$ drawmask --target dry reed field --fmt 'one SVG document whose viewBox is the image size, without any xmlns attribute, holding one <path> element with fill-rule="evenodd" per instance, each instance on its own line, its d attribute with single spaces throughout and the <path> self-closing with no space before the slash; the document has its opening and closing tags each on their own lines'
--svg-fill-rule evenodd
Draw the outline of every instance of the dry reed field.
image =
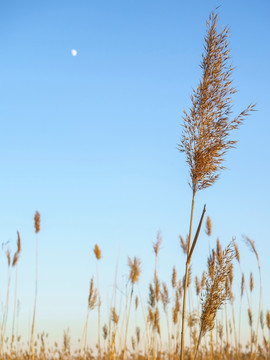
<svg viewBox="0 0 270 360">
<path fill-rule="evenodd" d="M 231 139 L 231 135 L 254 109 L 254 104 L 249 105 L 238 116 L 232 117 L 232 96 L 235 92 L 232 82 L 233 68 L 230 63 L 230 52 L 228 46 L 228 27 L 219 30 L 217 13 L 213 12 L 209 17 L 201 66 L 202 70 L 202 78 L 191 97 L 191 105 L 188 111 L 184 111 L 182 136 L 179 146 L 180 152 L 184 154 L 190 171 L 191 205 L 190 222 L 187 226 L 187 237 L 179 237 L 181 249 L 186 259 L 184 274 L 178 274 L 175 266 L 171 266 L 171 282 L 167 283 L 161 281 L 158 272 L 158 263 L 162 238 L 159 232 L 153 247 L 155 265 L 148 289 L 148 299 L 144 301 L 138 288 L 141 275 L 141 260 L 136 257 L 128 257 L 128 285 L 125 292 L 125 302 L 120 305 L 116 298 L 116 281 L 112 290 L 110 312 L 105 322 L 103 306 L 99 286 L 99 263 L 102 256 L 102 250 L 97 243 L 93 248 L 93 258 L 96 262 L 96 273 L 90 279 L 89 296 L 85 300 L 86 314 L 79 343 L 73 351 L 71 344 L 71 339 L 68 331 L 64 331 L 62 344 L 48 345 L 46 333 L 36 334 L 36 315 L 38 299 L 38 238 L 41 228 L 41 218 L 38 210 L 34 216 L 34 229 L 36 236 L 36 253 L 35 292 L 33 313 L 31 319 L 31 334 L 26 344 L 22 343 L 21 337 L 15 335 L 17 294 L 18 266 L 21 255 L 21 239 L 18 231 L 17 236 L 17 250 L 13 255 L 8 248 L 6 254 L 8 270 L 8 278 L 1 326 L 0 359 L 30 359 L 34 360 L 57 359 L 93 359 L 102 360 L 123 359 L 145 360 L 168 359 L 192 360 L 217 359 L 223 360 L 270 359 L 270 309 L 263 308 L 262 279 L 260 260 L 254 241 L 247 236 L 242 236 L 257 264 L 257 274 L 244 270 L 241 264 L 241 256 L 237 241 L 233 238 L 223 249 L 218 238 L 213 249 L 209 249 L 206 269 L 199 275 L 192 275 L 192 262 L 197 260 L 193 250 L 202 236 L 210 239 L 212 235 L 212 219 L 206 215 L 206 205 L 202 210 L 199 223 L 194 225 L 195 199 L 198 192 L 213 185 L 224 168 L 223 162 L 226 152 L 235 147 L 236 141 Z M 8 318 L 11 280 L 15 283 L 14 306 Z M 90 348 L 88 334 L 89 326 L 95 326 L 96 330 L 95 346 Z M 252 297 L 256 277 L 260 280 L 258 286 L 260 290 L 258 302 L 254 303 Z M 247 342 L 243 341 L 243 318 L 248 319 L 249 329 L 249 338 Z M 93 325 L 92 317 L 96 311 L 97 323 Z M 7 331 L 7 322 L 11 321 L 11 332 Z M 140 322 L 137 313 L 142 314 Z"/>
</svg>

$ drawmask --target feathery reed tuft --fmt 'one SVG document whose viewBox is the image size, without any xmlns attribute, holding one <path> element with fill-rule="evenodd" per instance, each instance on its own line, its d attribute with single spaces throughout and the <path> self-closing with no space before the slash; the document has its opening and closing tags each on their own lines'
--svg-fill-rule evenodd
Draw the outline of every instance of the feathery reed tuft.
<svg viewBox="0 0 270 360">
<path fill-rule="evenodd" d="M 222 253 L 220 259 L 216 258 L 215 270 L 213 276 L 208 273 L 208 277 L 206 283 L 206 288 L 205 292 L 203 296 L 201 320 L 201 331 L 202 335 L 203 335 L 214 327 L 214 321 L 216 314 L 217 310 L 223 305 L 228 298 L 229 294 L 228 290 L 226 287 L 226 280 L 229 275 L 231 265 L 235 255 L 232 246 L 231 242 L 225 249 Z"/>
<path fill-rule="evenodd" d="M 234 239 L 233 238 L 233 243 L 235 252 L 236 258 L 239 264 L 240 264 L 240 255 L 238 247 Z"/>
<path fill-rule="evenodd" d="M 253 273 L 251 271 L 250 276 L 250 292 L 252 292 L 254 287 Z"/>
<path fill-rule="evenodd" d="M 177 274 L 175 266 L 173 266 L 172 279 L 172 286 L 174 289 L 177 285 Z"/>
<path fill-rule="evenodd" d="M 34 218 L 35 233 L 37 233 L 35 234 L 39 233 L 40 229 L 40 214 L 37 210 L 34 217 Z"/>
<path fill-rule="evenodd" d="M 7 248 L 6 253 L 6 255 L 8 263 L 8 268 L 10 266 L 11 262 L 11 252 L 9 248 Z"/>
<path fill-rule="evenodd" d="M 212 233 L 212 224 L 211 219 L 208 215 L 207 218 L 206 225 L 206 229 L 205 231 L 207 235 L 208 236 L 210 237 Z"/>
<path fill-rule="evenodd" d="M 179 235 L 180 245 L 183 251 L 183 253 L 187 255 L 188 253 L 188 239 L 189 241 L 188 237 L 185 242 L 183 238 L 181 235 Z"/>
<path fill-rule="evenodd" d="M 242 273 L 241 284 L 241 297 L 243 297 L 244 292 L 245 280 L 244 273 Z"/>
<path fill-rule="evenodd" d="M 139 300 L 138 296 L 136 296 L 135 301 L 135 309 L 137 310 L 139 304 Z"/>
<path fill-rule="evenodd" d="M 100 260 L 102 256 L 101 255 L 101 251 L 98 245 L 96 243 L 93 251 L 95 255 L 97 260 Z"/>
<path fill-rule="evenodd" d="M 169 295 L 167 286 L 165 282 L 163 282 L 162 285 L 162 290 L 160 294 L 161 295 L 161 299 L 163 306 L 164 311 L 166 311 L 167 305 L 168 305 L 170 300 L 169 299 Z"/>
<path fill-rule="evenodd" d="M 119 316 L 116 312 L 116 310 L 114 307 L 111 311 L 111 315 L 112 321 L 115 323 L 113 324 L 117 324 L 119 320 Z"/>
<path fill-rule="evenodd" d="M 266 324 L 268 329 L 270 330 L 270 311 L 267 311 L 266 316 Z"/>
<path fill-rule="evenodd" d="M 260 267 L 260 262 L 258 253 L 255 247 L 255 242 L 252 240 L 247 236 L 243 235 L 243 237 L 246 242 L 246 243 L 250 249 L 255 255 L 258 263 L 259 269 Z"/>
<path fill-rule="evenodd" d="M 201 284 L 201 288 L 204 288 L 206 283 L 206 273 L 204 270 L 202 274 Z"/>
<path fill-rule="evenodd" d="M 97 291 L 94 287 L 94 281 L 92 276 L 90 283 L 89 295 L 88 300 L 88 309 L 90 310 L 94 309 L 97 303 L 97 299 L 98 295 Z"/>
<path fill-rule="evenodd" d="M 21 241 L 19 232 L 17 230 L 17 250 L 14 255 L 12 263 L 12 267 L 14 267 L 18 261 L 21 250 Z"/>
<path fill-rule="evenodd" d="M 139 280 L 140 270 L 141 260 L 136 257 L 135 256 L 133 262 L 128 256 L 128 265 L 130 268 L 129 280 L 130 280 L 132 284 L 134 284 Z"/>
<path fill-rule="evenodd" d="M 198 277 L 199 276 L 195 276 L 195 283 L 196 295 L 199 296 L 201 289 L 201 283 Z"/>
<path fill-rule="evenodd" d="M 157 239 L 156 243 L 153 244 L 153 248 L 156 256 L 158 256 L 158 255 L 162 241 L 162 237 L 160 232 L 158 232 L 157 237 Z"/>
<path fill-rule="evenodd" d="M 103 329 L 102 327 L 103 335 L 104 340 L 106 340 L 108 335 L 108 328 L 107 324 L 104 324 Z"/>
<path fill-rule="evenodd" d="M 233 71 L 232 65 L 227 63 L 230 58 L 228 43 L 229 30 L 226 26 L 219 34 L 217 30 L 218 15 L 212 12 L 207 24 L 208 28 L 206 37 L 205 52 L 202 57 L 201 67 L 203 70 L 203 76 L 196 90 L 194 90 L 191 99 L 192 105 L 189 112 L 184 111 L 184 128 L 180 145 L 178 149 L 186 154 L 186 160 L 190 168 L 191 186 L 194 192 L 209 187 L 218 179 L 220 172 L 224 167 L 222 164 L 224 160 L 224 156 L 229 149 L 233 148 L 237 141 L 229 139 L 230 133 L 241 125 L 245 117 L 253 110 L 255 105 L 250 105 L 237 116 L 231 119 L 232 107 L 232 102 L 231 97 L 236 91 L 232 84 L 231 76 Z"/>
<path fill-rule="evenodd" d="M 249 306 L 248 310 L 248 314 L 249 322 L 250 327 L 252 327 L 253 321 L 253 316 L 251 308 Z"/>
</svg>

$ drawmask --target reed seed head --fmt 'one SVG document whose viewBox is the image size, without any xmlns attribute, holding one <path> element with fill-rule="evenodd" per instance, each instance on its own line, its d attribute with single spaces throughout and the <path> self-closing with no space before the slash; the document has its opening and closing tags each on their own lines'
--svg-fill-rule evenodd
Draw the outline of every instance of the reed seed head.
<svg viewBox="0 0 270 360">
<path fill-rule="evenodd" d="M 241 286 L 241 297 L 243 297 L 244 291 L 245 280 L 244 273 L 242 273 Z"/>
<path fill-rule="evenodd" d="M 201 288 L 204 288 L 205 287 L 206 279 L 206 273 L 204 270 L 202 274 L 201 284 Z"/>
<path fill-rule="evenodd" d="M 254 344 L 256 343 L 256 339 L 257 337 L 254 330 L 253 332 L 252 330 L 251 343 Z"/>
<path fill-rule="evenodd" d="M 183 251 L 183 253 L 187 255 L 188 251 L 188 239 L 189 241 L 188 236 L 185 242 L 183 238 L 180 234 L 179 236 L 180 241 L 180 245 Z"/>
<path fill-rule="evenodd" d="M 175 303 L 175 305 L 172 310 L 172 319 L 174 324 L 177 324 L 178 320 L 178 316 L 180 311 L 180 303 L 179 294 L 180 293 L 176 292 Z"/>
<path fill-rule="evenodd" d="M 13 268 L 16 264 L 17 264 L 21 250 L 21 241 L 19 232 L 17 230 L 17 250 L 14 255 L 12 263 Z"/>
<path fill-rule="evenodd" d="M 37 210 L 34 217 L 34 218 L 35 233 L 37 233 L 35 234 L 39 233 L 40 229 L 40 214 Z"/>
<path fill-rule="evenodd" d="M 157 239 L 156 243 L 153 244 L 153 248 L 155 253 L 156 258 L 157 257 L 159 252 L 162 241 L 162 237 L 160 232 L 158 232 L 157 235 Z"/>
<path fill-rule="evenodd" d="M 217 259 L 218 261 L 222 261 L 222 247 L 220 243 L 219 238 L 217 238 L 216 245 L 216 251 Z"/>
<path fill-rule="evenodd" d="M 251 271 L 250 276 L 250 292 L 252 292 L 254 287 L 253 273 Z"/>
<path fill-rule="evenodd" d="M 183 286 L 180 278 L 178 282 L 177 291 L 178 293 L 180 298 L 182 298 L 183 292 Z"/>
<path fill-rule="evenodd" d="M 98 245 L 96 243 L 94 249 L 95 250 L 93 250 L 97 260 L 100 260 L 102 256 L 101 255 L 101 251 Z"/>
<path fill-rule="evenodd" d="M 197 319 L 196 315 L 193 313 L 189 313 L 187 317 L 187 321 L 188 327 L 192 328 L 196 325 Z"/>
<path fill-rule="evenodd" d="M 195 276 L 195 281 L 196 295 L 199 296 L 201 288 L 201 282 L 199 280 L 198 276 Z"/>
<path fill-rule="evenodd" d="M 180 151 L 185 153 L 187 162 L 189 166 L 191 180 L 190 185 L 192 188 L 193 192 L 209 187 L 219 178 L 220 171 L 224 169 L 222 165 L 226 152 L 236 144 L 236 140 L 230 140 L 230 133 L 241 125 L 244 119 L 254 107 L 254 105 L 250 105 L 237 116 L 231 119 L 232 107 L 231 97 L 236 91 L 232 84 L 231 76 L 233 71 L 232 65 L 227 63 L 230 58 L 230 51 L 228 47 L 228 41 L 229 31 L 226 26 L 220 33 L 217 29 L 218 17 L 213 11 L 210 16 L 207 26 L 207 34 L 205 38 L 205 52 L 202 57 L 201 67 L 203 72 L 202 79 L 191 97 L 192 104 L 189 113 L 184 110 L 184 128 L 179 149 Z"/>
<path fill-rule="evenodd" d="M 253 319 L 253 315 L 251 309 L 252 308 L 248 308 L 248 315 L 249 323 L 250 327 L 252 327 Z"/>
<path fill-rule="evenodd" d="M 13 267 L 17 264 L 19 257 L 17 251 L 14 255 L 12 263 L 12 267 Z"/>
<path fill-rule="evenodd" d="M 169 297 L 168 290 L 167 286 L 165 282 L 162 283 L 161 299 L 163 306 L 164 311 L 166 312 L 167 307 L 169 303 Z"/>
<path fill-rule="evenodd" d="M 211 219 L 208 215 L 207 217 L 206 226 L 206 231 L 205 229 L 207 236 L 208 236 L 210 237 L 212 233 L 212 224 Z"/>
<path fill-rule="evenodd" d="M 116 312 L 115 306 L 113 309 L 112 307 L 112 322 L 113 320 L 114 324 L 117 324 L 119 320 L 119 316 Z"/>
<path fill-rule="evenodd" d="M 136 257 L 135 256 L 133 262 L 128 256 L 128 265 L 130 268 L 130 272 L 129 279 L 133 285 L 134 284 L 139 281 L 140 270 L 141 260 Z"/>
<path fill-rule="evenodd" d="M 233 276 L 233 263 L 231 263 L 229 267 L 229 275 L 230 289 L 232 286 L 234 274 Z"/>
<path fill-rule="evenodd" d="M 212 250 L 212 254 L 209 256 L 208 261 L 208 273 L 211 279 L 213 280 L 214 276 L 215 269 L 216 265 L 216 254 L 213 248 Z"/>
<path fill-rule="evenodd" d="M 152 325 L 154 320 L 154 315 L 150 306 L 148 308 L 148 314 L 147 319 L 148 323 Z"/>
<path fill-rule="evenodd" d="M 206 282 L 206 288 L 202 298 L 202 305 L 201 322 L 200 331 L 202 336 L 204 336 L 206 332 L 212 330 L 214 326 L 214 322 L 216 315 L 217 311 L 224 303 L 229 297 L 229 293 L 226 284 L 226 280 L 229 274 L 229 269 L 235 255 L 232 246 L 231 242 L 225 249 L 222 253 L 221 257 L 216 259 L 216 263 L 215 267 L 214 274 L 208 274 L 208 278 Z"/>
<path fill-rule="evenodd" d="M 106 340 L 108 335 L 108 329 L 107 324 L 104 324 L 103 329 L 102 327 L 103 335 L 104 340 Z"/>
<path fill-rule="evenodd" d="M 158 302 L 160 298 L 160 285 L 159 281 L 157 277 L 155 277 L 155 282 L 154 280 L 155 288 L 155 300 Z"/>
<path fill-rule="evenodd" d="M 266 324 L 268 329 L 270 330 L 270 311 L 267 311 L 266 316 Z"/>
<path fill-rule="evenodd" d="M 264 322 L 263 311 L 261 311 L 260 314 L 260 322 L 261 328 L 263 331 L 264 327 Z"/>
<path fill-rule="evenodd" d="M 90 310 L 94 309 L 97 304 L 97 300 L 98 296 L 97 289 L 94 288 L 94 281 L 92 276 L 90 283 L 90 287 L 88 301 L 88 306 L 89 310 Z"/>
<path fill-rule="evenodd" d="M 153 309 L 156 303 L 155 293 L 152 283 L 150 283 L 149 286 L 149 298 L 148 303 Z"/>
<path fill-rule="evenodd" d="M 11 260 L 11 253 L 9 248 L 7 248 L 6 253 L 6 255 L 8 263 L 8 268 L 10 266 Z"/>
<path fill-rule="evenodd" d="M 177 285 L 177 275 L 175 266 L 173 267 L 172 278 L 172 286 L 174 289 Z"/>
<path fill-rule="evenodd" d="M 246 242 L 246 243 L 252 252 L 255 254 L 257 261 L 259 269 L 260 269 L 260 262 L 258 253 L 255 247 L 255 241 L 251 240 L 248 236 L 243 235 L 244 239 Z"/>
<path fill-rule="evenodd" d="M 153 325 L 153 329 L 156 329 L 158 333 L 159 335 L 160 333 L 160 328 L 159 315 L 159 311 L 158 307 L 157 307 L 154 312 Z"/>
<path fill-rule="evenodd" d="M 139 344 L 140 340 L 140 327 L 137 326 L 136 329 L 136 336 L 137 344 Z"/>
<path fill-rule="evenodd" d="M 219 323 L 218 326 L 218 334 L 221 341 L 223 337 L 223 327 L 222 323 Z"/>
<path fill-rule="evenodd" d="M 21 249 L 21 241 L 19 232 L 17 230 L 17 252 L 20 253 Z"/>
<path fill-rule="evenodd" d="M 238 247 L 235 241 L 234 240 L 233 238 L 233 243 L 235 252 L 236 258 L 239 264 L 240 264 L 240 255 Z"/>
<path fill-rule="evenodd" d="M 135 301 L 135 310 L 137 310 L 139 302 L 138 296 L 136 296 Z"/>
<path fill-rule="evenodd" d="M 229 293 L 230 285 L 229 286 L 229 281 L 228 277 L 226 277 L 225 282 L 225 288 L 227 293 Z"/>
</svg>

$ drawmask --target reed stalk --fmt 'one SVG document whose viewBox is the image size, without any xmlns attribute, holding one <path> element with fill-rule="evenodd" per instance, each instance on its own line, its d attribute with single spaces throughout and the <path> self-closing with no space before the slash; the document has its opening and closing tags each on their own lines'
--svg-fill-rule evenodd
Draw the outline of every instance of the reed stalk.
<svg viewBox="0 0 270 360">
<path fill-rule="evenodd" d="M 233 70 L 233 66 L 228 64 L 229 52 L 227 39 L 229 34 L 227 26 L 219 33 L 217 30 L 218 17 L 216 13 L 212 12 L 207 23 L 207 33 L 205 39 L 205 52 L 202 57 L 201 67 L 203 71 L 202 79 L 198 86 L 194 91 L 191 100 L 192 103 L 189 114 L 184 110 L 184 128 L 180 145 L 179 150 L 185 153 L 190 170 L 190 185 L 192 189 L 192 200 L 189 231 L 188 238 L 188 250 L 185 274 L 186 276 L 191 258 L 190 248 L 195 196 L 197 191 L 204 189 L 212 185 L 219 177 L 220 171 L 224 169 L 222 165 L 227 150 L 235 146 L 236 141 L 227 138 L 233 130 L 237 129 L 244 119 L 254 107 L 254 105 L 250 105 L 237 116 L 230 120 L 231 109 L 232 111 L 231 97 L 235 92 L 230 78 Z M 186 308 L 187 278 L 184 285 L 184 291 L 182 317 L 181 345 L 180 356 L 180 360 L 184 360 L 184 340 Z"/>
<path fill-rule="evenodd" d="M 129 257 L 128 260 L 128 265 L 130 268 L 129 280 L 131 283 L 131 288 L 130 299 L 128 309 L 126 325 L 125 336 L 123 354 L 123 360 L 125 360 L 127 348 L 127 343 L 128 331 L 130 312 L 133 295 L 135 282 L 138 282 L 140 273 L 140 269 L 141 261 L 137 258 L 135 256 L 133 262 Z"/>
<path fill-rule="evenodd" d="M 100 315 L 101 301 L 99 291 L 99 277 L 98 266 L 98 262 L 101 258 L 101 251 L 98 245 L 96 244 L 93 250 L 96 258 L 96 272 L 97 284 L 98 302 L 98 355 L 99 360 L 101 359 L 101 355 L 100 338 L 100 331 L 101 333 L 100 321 L 101 313 Z"/>
<path fill-rule="evenodd" d="M 247 236 L 243 236 L 246 242 L 246 243 L 254 254 L 256 258 L 257 262 L 258 270 L 259 274 L 260 286 L 260 293 L 259 304 L 258 315 L 256 332 L 255 339 L 255 354 L 254 358 L 256 359 L 257 353 L 258 338 L 259 328 L 260 316 L 262 309 L 262 278 L 260 261 L 258 253 L 255 247 L 255 242 L 252 240 Z"/>
<path fill-rule="evenodd" d="M 6 253 L 7 260 L 8 264 L 8 269 L 7 284 L 6 299 L 4 309 L 2 322 L 1 329 L 1 334 L 0 355 L 1 357 L 2 353 L 4 345 L 5 336 L 7 319 L 8 315 L 9 295 L 10 289 L 11 275 L 12 271 L 11 260 L 11 253 L 9 248 L 7 248 Z"/>
<path fill-rule="evenodd" d="M 88 305 L 86 319 L 81 340 L 80 353 L 80 357 L 82 354 L 82 349 L 84 349 L 84 360 L 86 359 L 86 354 L 87 336 L 88 323 L 90 311 L 94 309 L 96 307 L 98 299 L 98 294 L 99 296 L 97 289 L 95 289 L 94 284 L 94 280 L 92 276 L 90 283 L 90 286 L 88 300 Z"/>
<path fill-rule="evenodd" d="M 207 332 L 212 330 L 214 326 L 215 322 L 215 318 L 218 310 L 226 301 L 230 295 L 227 288 L 226 283 L 226 279 L 229 275 L 230 267 L 235 256 L 232 248 L 232 244 L 230 243 L 221 254 L 216 256 L 214 250 L 212 257 L 208 263 L 209 265 L 208 272 L 208 276 L 206 284 L 206 289 L 205 293 L 203 297 L 202 309 L 200 321 L 200 331 L 197 345 L 194 357 L 193 359 L 196 360 L 201 339 Z"/>
<path fill-rule="evenodd" d="M 18 274 L 18 262 L 21 251 L 21 241 L 19 232 L 17 230 L 17 250 L 13 258 L 12 267 L 16 267 L 15 281 L 14 300 L 13 318 L 12 325 L 12 333 L 11 338 L 10 353 L 12 357 L 13 348 L 13 344 L 15 336 L 14 334 L 15 332 L 15 324 L 16 312 L 17 298 L 17 294 Z"/>
<path fill-rule="evenodd" d="M 35 355 L 34 352 L 34 344 L 35 324 L 36 312 L 37 300 L 38 280 L 38 234 L 40 230 L 40 215 L 38 211 L 36 211 L 34 218 L 34 224 L 36 236 L 36 270 L 35 289 L 34 306 L 33 315 L 31 332 L 31 336 L 30 347 L 31 345 L 30 351 L 32 360 L 34 360 Z"/>
</svg>

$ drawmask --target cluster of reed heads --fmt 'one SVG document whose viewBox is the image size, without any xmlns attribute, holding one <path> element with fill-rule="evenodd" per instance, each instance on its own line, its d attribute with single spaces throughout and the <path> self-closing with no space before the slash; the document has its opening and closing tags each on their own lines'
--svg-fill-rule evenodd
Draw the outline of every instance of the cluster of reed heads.
<svg viewBox="0 0 270 360">
<path fill-rule="evenodd" d="M 159 232 L 153 246 L 155 262 L 152 280 L 149 284 L 147 299 L 140 291 L 141 262 L 139 258 L 128 258 L 128 283 L 123 291 L 125 301 L 124 305 L 117 295 L 119 288 L 116 273 L 110 308 L 109 316 L 105 317 L 101 307 L 101 301 L 98 283 L 98 264 L 103 256 L 97 243 L 92 250 L 96 259 L 96 275 L 91 277 L 88 298 L 86 302 L 86 318 L 78 348 L 71 351 L 71 339 L 68 331 L 64 331 L 62 344 L 48 345 L 48 334 L 43 333 L 35 335 L 34 329 L 36 305 L 36 292 L 31 336 L 25 346 L 20 337 L 15 335 L 16 301 L 13 313 L 11 338 L 6 335 L 6 325 L 8 316 L 9 292 L 12 268 L 17 268 L 21 249 L 21 239 L 18 231 L 17 249 L 12 258 L 10 250 L 6 251 L 9 279 L 1 329 L 1 359 L 94 359 L 98 360 L 125 359 L 149 360 L 167 359 L 174 360 L 180 358 L 183 295 L 185 282 L 187 276 L 187 293 L 189 305 L 185 315 L 186 325 L 185 333 L 186 343 L 184 350 L 184 359 L 259 359 L 270 359 L 270 311 L 265 311 L 262 307 L 262 292 L 260 259 L 254 243 L 247 235 L 243 237 L 257 261 L 260 294 L 259 301 L 252 305 L 252 296 L 255 284 L 255 276 L 252 272 L 248 274 L 243 272 L 238 245 L 234 239 L 223 249 L 218 238 L 214 248 L 210 249 L 206 268 L 200 276 L 193 276 L 190 265 L 187 275 L 178 276 L 176 265 L 171 267 L 171 282 L 160 281 L 158 267 L 162 238 Z M 212 233 L 212 223 L 208 215 L 205 225 L 205 232 L 210 244 Z M 188 247 L 188 237 L 179 236 L 179 243 L 185 257 Z M 90 325 L 96 329 L 95 339 L 86 340 Z M 94 324 L 91 314 L 97 310 L 98 322 Z M 247 338 L 247 331 L 242 331 L 249 323 L 250 334 Z M 15 300 L 17 296 L 17 277 L 16 275 Z M 234 276 L 236 267 L 240 276 Z M 248 307 L 243 309 L 243 303 Z"/>
<path fill-rule="evenodd" d="M 144 301 L 137 285 L 140 279 L 141 261 L 136 257 L 128 258 L 129 274 L 125 295 L 125 305 L 121 307 L 116 300 L 117 278 L 116 276 L 109 317 L 104 321 L 101 309 L 102 304 L 99 288 L 99 263 L 102 257 L 100 247 L 95 244 L 94 253 L 96 260 L 96 279 L 91 277 L 85 322 L 78 349 L 71 353 L 69 332 L 64 332 L 63 344 L 62 348 L 57 344 L 46 349 L 45 333 L 35 336 L 35 319 L 37 299 L 38 260 L 38 237 L 36 244 L 36 276 L 35 297 L 31 337 L 27 348 L 20 347 L 18 338 L 14 340 L 14 329 L 12 329 L 11 341 L 5 339 L 11 270 L 17 265 L 20 252 L 20 240 L 18 232 L 18 247 L 11 266 L 11 254 L 7 252 L 8 264 L 10 268 L 6 302 L 1 329 L 1 338 L 0 357 L 12 359 L 55 359 L 120 359 L 124 360 L 131 359 L 178 359 L 182 360 L 191 359 L 270 359 L 270 311 L 264 312 L 262 304 L 262 282 L 260 260 L 254 242 L 249 237 L 243 237 L 256 257 L 258 268 L 260 292 L 258 307 L 255 312 L 252 297 L 254 286 L 254 277 L 252 271 L 249 276 L 249 284 L 244 280 L 247 276 L 242 270 L 238 246 L 234 238 L 223 250 L 218 239 L 214 249 L 210 250 L 206 271 L 192 279 L 191 265 L 193 252 L 199 239 L 206 209 L 205 205 L 193 239 L 192 238 L 196 193 L 213 185 L 219 177 L 222 170 L 225 155 L 229 149 L 235 147 L 236 141 L 231 138 L 231 133 L 238 128 L 249 113 L 254 110 L 254 105 L 250 105 L 235 117 L 232 117 L 232 102 L 231 97 L 235 92 L 231 78 L 233 67 L 229 62 L 230 56 L 228 45 L 229 30 L 226 26 L 218 32 L 218 16 L 213 11 L 209 18 L 201 66 L 202 70 L 202 78 L 191 97 L 191 106 L 189 111 L 184 111 L 182 137 L 178 149 L 185 154 L 190 174 L 190 185 L 192 193 L 190 220 L 188 234 L 185 241 L 180 235 L 180 243 L 186 259 L 184 276 L 178 277 L 176 267 L 172 268 L 171 284 L 160 281 L 158 274 L 158 260 L 162 239 L 159 233 L 154 246 L 155 266 L 153 279 L 150 283 L 148 300 Z M 90 348 L 87 339 L 89 320 L 93 311 L 98 312 L 96 348 Z M 235 305 L 234 266 L 236 262 L 242 274 L 239 297 L 239 307 L 236 312 Z M 247 316 L 250 329 L 249 340 L 244 345 L 242 330 L 242 316 Z M 212 225 L 209 217 L 206 219 L 206 234 L 210 239 Z M 40 231 L 40 218 L 37 212 L 35 218 L 35 233 Z M 242 306 L 244 295 L 248 305 L 247 311 L 243 311 Z"/>
<path fill-rule="evenodd" d="M 270 359 L 270 311 L 264 311 L 262 307 L 262 285 L 260 259 L 253 240 L 246 236 L 242 237 L 257 260 L 260 295 L 256 307 L 252 306 L 252 295 L 254 288 L 254 274 L 249 272 L 249 283 L 244 279 L 248 276 L 242 270 L 239 248 L 234 238 L 223 250 L 218 238 L 214 249 L 209 250 L 206 270 L 199 276 L 192 277 L 191 265 L 184 277 L 178 277 L 176 267 L 172 266 L 170 283 L 163 282 L 159 279 L 158 268 L 159 255 L 162 242 L 160 231 L 153 245 L 155 261 L 153 279 L 149 284 L 147 300 L 142 296 L 139 286 L 141 271 L 141 262 L 139 258 L 128 258 L 129 273 L 127 286 L 124 294 L 125 302 L 124 309 L 121 301 L 117 301 L 116 291 L 118 287 L 116 275 L 109 316 L 103 324 L 102 331 L 103 343 L 101 348 L 100 333 L 97 334 L 96 350 L 90 347 L 84 342 L 83 346 L 72 355 L 79 359 L 157 359 L 179 359 L 181 344 L 182 312 L 184 286 L 187 277 L 187 292 L 189 300 L 189 308 L 185 315 L 187 325 L 185 331 L 188 344 L 184 347 L 184 359 Z M 94 285 L 94 280 L 92 276 L 90 283 L 86 324 L 84 328 L 81 345 L 87 328 L 89 312 L 98 308 L 98 324 L 100 324 L 100 308 L 99 291 Z M 205 232 L 210 241 L 212 233 L 212 223 L 209 215 L 206 221 Z M 179 235 L 181 249 L 187 257 L 188 243 L 188 235 L 185 240 Z M 243 320 L 247 319 L 250 329 L 250 335 L 247 339 L 247 333 L 242 331 Z M 97 261 L 101 259 L 101 251 L 96 243 L 94 251 Z M 236 265 L 241 276 L 235 280 L 234 271 Z M 235 305 L 237 297 L 235 289 L 240 289 L 238 296 L 237 310 Z M 242 310 L 244 298 L 246 297 L 247 309 Z M 101 332 L 100 325 L 97 332 Z"/>
</svg>

